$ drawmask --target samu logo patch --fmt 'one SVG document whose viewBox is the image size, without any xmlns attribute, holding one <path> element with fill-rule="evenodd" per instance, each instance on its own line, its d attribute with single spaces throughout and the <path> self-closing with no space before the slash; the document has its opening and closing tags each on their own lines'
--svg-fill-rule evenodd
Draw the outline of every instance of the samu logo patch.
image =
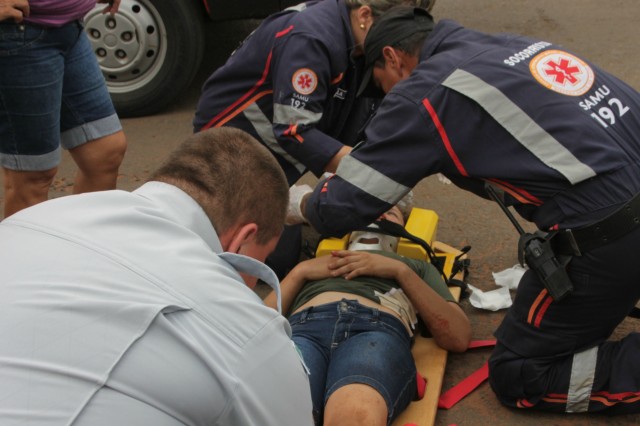
<svg viewBox="0 0 640 426">
<path fill-rule="evenodd" d="M 306 68 L 303 68 L 296 71 L 293 75 L 292 79 L 292 83 L 294 90 L 298 93 L 302 95 L 309 95 L 314 92 L 317 86 L 318 82 L 316 73 L 310 69 Z"/>
<path fill-rule="evenodd" d="M 579 58 L 569 53 L 558 50 L 550 50 L 537 55 L 532 59 L 529 65 L 530 70 L 535 79 L 541 84 L 551 90 L 570 96 L 579 96 L 589 91 L 595 81 L 594 73 L 590 66 Z"/>
</svg>

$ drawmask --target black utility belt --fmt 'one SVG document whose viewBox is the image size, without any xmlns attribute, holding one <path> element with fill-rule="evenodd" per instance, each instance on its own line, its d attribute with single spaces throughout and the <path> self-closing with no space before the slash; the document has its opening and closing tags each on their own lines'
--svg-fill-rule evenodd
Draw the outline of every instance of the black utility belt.
<svg viewBox="0 0 640 426">
<path fill-rule="evenodd" d="M 595 248 L 603 246 L 627 234 L 640 225 L 640 194 L 638 194 L 620 209 L 606 217 L 601 221 L 581 229 L 573 230 L 560 230 L 552 237 L 552 245 L 555 253 L 560 254 L 578 256 Z"/>
</svg>

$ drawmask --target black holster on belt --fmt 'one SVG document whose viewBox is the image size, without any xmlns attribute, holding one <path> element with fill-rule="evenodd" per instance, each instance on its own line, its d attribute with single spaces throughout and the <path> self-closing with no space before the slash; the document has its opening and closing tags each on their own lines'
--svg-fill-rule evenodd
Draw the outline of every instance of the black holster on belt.
<svg viewBox="0 0 640 426">
<path fill-rule="evenodd" d="M 551 245 L 551 239 L 555 236 L 556 232 L 546 233 L 539 231 L 532 233 L 525 233 L 521 234 L 518 244 L 518 256 L 520 264 L 523 266 L 525 261 L 529 268 L 535 272 L 551 296 L 555 301 L 559 301 L 567 295 L 573 290 L 573 286 L 567 272 L 566 267 L 571 259 L 571 256 L 556 256 Z"/>
<path fill-rule="evenodd" d="M 531 270 L 535 272 L 551 296 L 555 301 L 559 301 L 567 295 L 573 290 L 573 285 L 566 271 L 566 267 L 571 259 L 571 256 L 556 256 L 551 245 L 551 240 L 558 232 L 552 232 L 548 233 L 540 231 L 533 233 L 526 233 L 504 203 L 492 185 L 486 183 L 485 188 L 489 196 L 498 204 L 517 230 L 520 235 L 518 246 L 518 258 L 521 265 L 524 266 L 525 262 Z"/>
</svg>

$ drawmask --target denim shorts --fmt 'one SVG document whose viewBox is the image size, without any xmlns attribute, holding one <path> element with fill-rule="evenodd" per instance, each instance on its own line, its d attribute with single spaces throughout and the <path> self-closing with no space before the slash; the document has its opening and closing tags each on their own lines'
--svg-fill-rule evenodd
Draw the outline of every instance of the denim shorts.
<svg viewBox="0 0 640 426">
<path fill-rule="evenodd" d="M 388 423 L 392 422 L 407 406 L 415 397 L 417 392 L 415 363 L 411 353 L 411 339 L 403 323 L 392 315 L 360 304 L 356 301 L 343 299 L 342 301 L 312 307 L 292 315 L 289 319 L 292 329 L 293 340 L 310 372 L 310 382 L 316 423 L 322 423 L 322 416 L 326 402 L 333 392 L 345 385 L 356 383 L 366 384 L 374 388 L 383 396 L 388 408 Z"/>
<path fill-rule="evenodd" d="M 0 25 L 0 166 L 13 170 L 36 171 L 48 170 L 57 166 L 60 160 L 60 148 L 71 149 L 93 140 L 118 132 L 121 126 L 90 43 L 80 22 L 76 21 L 59 28 L 47 28 L 30 24 L 17 24 L 5 20 Z"/>
</svg>

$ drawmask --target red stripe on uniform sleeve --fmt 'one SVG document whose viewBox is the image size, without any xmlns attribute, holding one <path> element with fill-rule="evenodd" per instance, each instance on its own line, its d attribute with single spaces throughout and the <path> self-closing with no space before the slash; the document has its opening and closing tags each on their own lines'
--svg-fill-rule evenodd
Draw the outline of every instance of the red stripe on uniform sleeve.
<svg viewBox="0 0 640 426">
<path fill-rule="evenodd" d="M 425 107 L 430 115 L 433 122 L 434 122 L 443 142 L 448 153 L 461 175 L 467 177 L 469 176 L 461 162 L 452 147 L 450 141 L 446 132 L 435 110 L 431 104 L 426 98 L 422 102 Z"/>
</svg>

